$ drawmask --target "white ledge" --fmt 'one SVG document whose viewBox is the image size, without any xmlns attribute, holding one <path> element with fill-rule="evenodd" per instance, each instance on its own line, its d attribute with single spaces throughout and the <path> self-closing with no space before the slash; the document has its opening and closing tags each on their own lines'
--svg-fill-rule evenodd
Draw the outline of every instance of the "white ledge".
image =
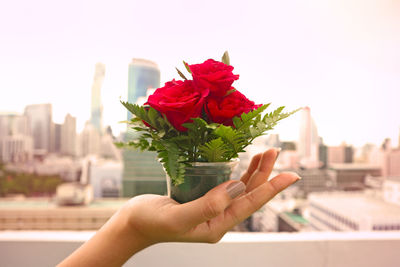
<svg viewBox="0 0 400 267">
<path fill-rule="evenodd" d="M 332 240 L 330 241 L 339 240 L 341 241 L 346 240 L 400 240 L 400 231 L 390 231 L 380 232 L 374 231 L 376 232 L 310 232 L 288 233 L 262 233 L 240 232 L 228 232 L 219 243 L 242 243 L 279 242 L 295 241 L 304 242 L 323 241 Z M 0 231 L 0 241 L 32 241 L 52 241 L 75 242 L 84 242 L 91 238 L 95 233 L 95 231 Z"/>
</svg>

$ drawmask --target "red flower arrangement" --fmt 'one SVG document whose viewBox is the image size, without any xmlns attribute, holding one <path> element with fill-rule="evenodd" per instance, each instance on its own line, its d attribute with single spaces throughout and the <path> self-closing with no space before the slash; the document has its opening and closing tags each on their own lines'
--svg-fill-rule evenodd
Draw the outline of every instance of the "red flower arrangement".
<svg viewBox="0 0 400 267">
<path fill-rule="evenodd" d="M 129 122 L 134 129 L 142 133 L 141 137 L 131 141 L 127 145 L 144 150 L 156 151 L 165 169 L 175 184 L 183 183 L 185 165 L 189 162 L 219 162 L 228 161 L 236 157 L 257 137 L 272 129 L 278 121 L 289 116 L 296 111 L 289 113 L 283 113 L 281 107 L 270 113 L 264 115 L 260 114 L 270 105 L 256 104 L 232 86 L 235 80 L 239 80 L 239 75 L 233 74 L 233 68 L 230 64 L 228 55 L 226 51 L 221 62 L 209 59 L 202 63 L 190 65 L 184 62 L 185 68 L 192 76 L 192 80 L 187 79 L 183 73 L 177 69 L 183 80 L 172 80 L 156 90 L 148 99 L 144 106 L 121 102 L 135 117 Z"/>
</svg>

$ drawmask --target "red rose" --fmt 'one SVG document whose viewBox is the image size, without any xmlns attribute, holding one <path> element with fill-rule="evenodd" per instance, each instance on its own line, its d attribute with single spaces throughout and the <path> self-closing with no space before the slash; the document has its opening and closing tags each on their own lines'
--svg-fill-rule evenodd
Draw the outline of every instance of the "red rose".
<svg viewBox="0 0 400 267">
<path fill-rule="evenodd" d="M 211 96 L 219 97 L 223 97 L 231 87 L 232 83 L 239 78 L 239 75 L 234 75 L 232 72 L 234 68 L 221 62 L 216 61 L 212 59 L 207 59 L 204 63 L 200 64 L 188 65 L 192 73 L 193 79 L 196 85 L 200 88 L 209 88 Z"/>
<path fill-rule="evenodd" d="M 239 116 L 243 113 L 247 113 L 261 106 L 262 105 L 255 105 L 254 102 L 246 98 L 243 94 L 236 90 L 232 93 L 225 97 L 220 101 L 215 98 L 209 98 L 206 105 L 207 106 L 206 111 L 207 114 L 212 121 L 217 123 L 221 123 L 228 126 L 233 126 L 232 117 Z"/>
<path fill-rule="evenodd" d="M 196 88 L 193 82 L 189 80 L 181 81 L 174 81 L 167 82 L 164 87 L 158 88 L 148 99 L 147 104 L 163 114 L 165 114 L 169 122 L 179 131 L 185 131 L 188 130 L 181 125 L 184 123 L 189 122 L 191 118 L 199 117 L 202 111 L 205 98 L 208 96 L 209 90 L 205 89 L 200 90 Z"/>
</svg>

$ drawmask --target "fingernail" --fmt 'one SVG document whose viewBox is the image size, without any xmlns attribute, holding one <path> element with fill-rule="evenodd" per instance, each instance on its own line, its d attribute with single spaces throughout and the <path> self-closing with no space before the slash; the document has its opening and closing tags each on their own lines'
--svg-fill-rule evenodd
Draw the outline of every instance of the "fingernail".
<svg viewBox="0 0 400 267">
<path fill-rule="evenodd" d="M 296 172 L 289 172 L 289 173 L 297 178 L 296 182 L 302 179 Z"/>
<path fill-rule="evenodd" d="M 281 148 L 277 148 L 276 151 L 277 152 L 275 161 L 276 161 L 281 151 Z"/>
<path fill-rule="evenodd" d="M 240 181 L 236 181 L 238 182 L 233 182 L 227 186 L 226 190 L 229 195 L 232 200 L 241 194 L 245 191 L 246 187 L 244 183 Z"/>
</svg>

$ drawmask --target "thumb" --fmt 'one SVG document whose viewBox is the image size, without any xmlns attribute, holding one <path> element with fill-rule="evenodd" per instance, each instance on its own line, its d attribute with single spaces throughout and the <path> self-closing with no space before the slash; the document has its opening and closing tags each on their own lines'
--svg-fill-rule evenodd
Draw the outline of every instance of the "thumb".
<svg viewBox="0 0 400 267">
<path fill-rule="evenodd" d="M 246 187 L 244 183 L 240 181 L 233 181 L 231 180 L 219 185 L 208 192 L 202 197 L 193 201 L 179 205 L 174 206 L 175 209 L 174 216 L 179 219 L 182 227 L 189 229 L 197 225 L 207 221 L 219 215 L 231 204 L 232 200 L 244 192 L 245 192 Z"/>
</svg>

